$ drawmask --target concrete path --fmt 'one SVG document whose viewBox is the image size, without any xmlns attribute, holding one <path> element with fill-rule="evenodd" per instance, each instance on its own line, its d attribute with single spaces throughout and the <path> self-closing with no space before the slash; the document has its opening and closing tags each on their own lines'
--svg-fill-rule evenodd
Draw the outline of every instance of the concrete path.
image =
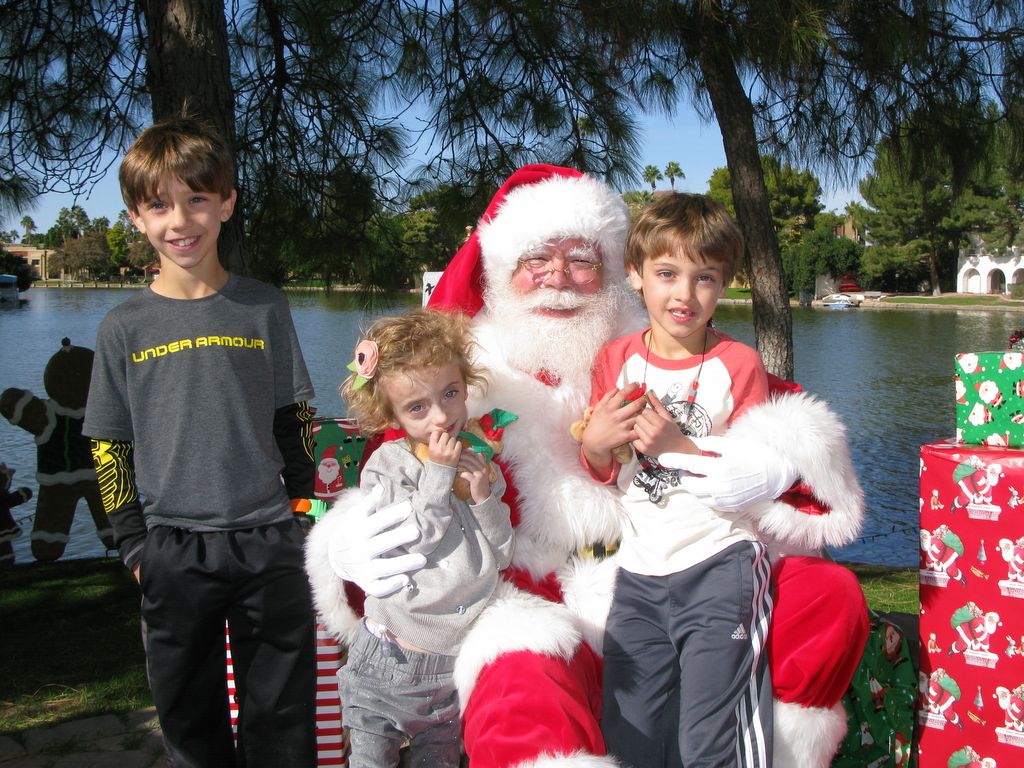
<svg viewBox="0 0 1024 768">
<path fill-rule="evenodd" d="M 154 768 L 165 764 L 161 732 L 154 708 L 150 708 L 123 715 L 104 715 L 26 731 L 16 739 L 0 735 L 0 768 Z"/>
</svg>

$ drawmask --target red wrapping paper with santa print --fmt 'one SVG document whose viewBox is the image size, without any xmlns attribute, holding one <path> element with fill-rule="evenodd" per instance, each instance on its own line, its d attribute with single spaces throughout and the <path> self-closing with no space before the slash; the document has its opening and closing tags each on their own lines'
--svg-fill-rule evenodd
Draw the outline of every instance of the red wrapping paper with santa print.
<svg viewBox="0 0 1024 768">
<path fill-rule="evenodd" d="M 917 718 L 920 730 L 919 755 L 921 768 L 988 768 L 1024 765 L 1024 498 L 1024 450 L 960 444 L 952 441 L 922 446 L 920 457 L 920 549 L 921 653 Z"/>
<path fill-rule="evenodd" d="M 968 352 L 956 354 L 955 361 L 956 433 L 958 442 L 977 445 L 1010 446 L 1019 447 L 1024 445 L 1024 353 L 1017 351 L 999 352 Z"/>
</svg>

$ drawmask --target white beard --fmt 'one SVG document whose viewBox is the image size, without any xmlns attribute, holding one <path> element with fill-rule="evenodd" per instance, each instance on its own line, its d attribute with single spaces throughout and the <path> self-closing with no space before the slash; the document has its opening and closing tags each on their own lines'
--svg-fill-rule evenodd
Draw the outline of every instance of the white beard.
<svg viewBox="0 0 1024 768">
<path fill-rule="evenodd" d="M 318 477 L 325 485 L 329 485 L 337 479 L 340 474 L 340 467 L 325 468 L 321 467 L 318 471 Z"/>
<path fill-rule="evenodd" d="M 555 376 L 563 383 L 589 391 L 591 369 L 599 348 L 612 338 L 617 331 L 627 292 L 621 286 L 609 286 L 594 295 L 582 295 L 570 290 L 540 287 L 525 295 L 516 294 L 508 281 L 498 281 L 501 285 L 488 285 L 483 296 L 489 317 L 500 323 L 502 352 L 500 356 L 511 368 L 532 373 L 544 371 Z M 576 313 L 570 316 L 554 317 L 536 313 L 539 308 L 559 310 L 576 309 Z"/>
</svg>

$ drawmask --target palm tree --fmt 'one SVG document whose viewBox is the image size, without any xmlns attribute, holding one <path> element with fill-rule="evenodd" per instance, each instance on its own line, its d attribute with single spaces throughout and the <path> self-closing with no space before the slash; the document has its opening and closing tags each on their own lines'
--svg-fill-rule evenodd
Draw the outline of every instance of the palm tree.
<svg viewBox="0 0 1024 768">
<path fill-rule="evenodd" d="M 654 198 L 652 193 L 646 190 L 633 190 L 624 192 L 622 196 L 628 207 L 630 212 L 631 219 L 635 220 L 642 211 L 653 202 Z"/>
<path fill-rule="evenodd" d="M 32 218 L 26 215 L 21 219 L 20 224 L 24 231 L 24 237 L 23 242 L 25 242 L 29 239 L 31 235 L 36 229 L 36 225 Z"/>
<path fill-rule="evenodd" d="M 650 184 L 652 192 L 655 192 L 656 182 L 664 178 L 659 168 L 652 165 L 647 165 L 642 172 L 642 177 L 645 182 Z"/>
<path fill-rule="evenodd" d="M 672 191 L 675 191 L 674 183 L 676 179 L 685 179 L 685 175 L 682 170 L 678 162 L 674 161 L 669 161 L 666 166 L 664 172 L 665 177 L 669 179 Z"/>
<path fill-rule="evenodd" d="M 73 205 L 70 209 L 66 208 L 60 208 L 56 221 L 56 225 L 60 230 L 62 238 L 65 243 L 70 239 L 76 239 L 82 237 L 88 229 L 89 225 L 89 217 L 81 206 L 77 205 Z"/>
</svg>

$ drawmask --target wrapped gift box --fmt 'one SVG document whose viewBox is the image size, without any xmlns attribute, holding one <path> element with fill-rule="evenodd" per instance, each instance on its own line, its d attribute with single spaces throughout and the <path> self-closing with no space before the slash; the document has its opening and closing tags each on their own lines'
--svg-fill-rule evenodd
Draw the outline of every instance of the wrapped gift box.
<svg viewBox="0 0 1024 768">
<path fill-rule="evenodd" d="M 1024 499 L 1024 450 L 948 442 L 923 445 L 920 456 L 920 550 L 921 650 L 918 711 L 920 768 L 947 768 L 951 766 L 1024 766 Z"/>
<path fill-rule="evenodd" d="M 345 419 L 332 419 L 315 419 L 312 428 L 314 443 L 314 457 L 316 464 L 316 473 L 314 481 L 314 495 L 316 499 L 329 503 L 340 494 L 343 489 L 357 485 L 359 469 L 366 442 L 353 421 Z"/>
<path fill-rule="evenodd" d="M 1012 446 L 1017 447 L 1024 444 L 1024 355 L 1019 350 L 1006 352 L 959 353 L 955 359 L 956 428 L 957 441 L 975 445 Z"/>
<path fill-rule="evenodd" d="M 338 685 L 337 673 L 345 659 L 346 651 L 318 620 L 316 626 L 316 707 L 315 720 L 317 755 L 317 768 L 331 768 L 347 765 L 346 747 L 342 724 L 340 695 Z M 230 639 L 227 626 L 225 627 L 229 710 L 232 729 L 237 734 L 238 707 L 231 652 Z"/>
</svg>

